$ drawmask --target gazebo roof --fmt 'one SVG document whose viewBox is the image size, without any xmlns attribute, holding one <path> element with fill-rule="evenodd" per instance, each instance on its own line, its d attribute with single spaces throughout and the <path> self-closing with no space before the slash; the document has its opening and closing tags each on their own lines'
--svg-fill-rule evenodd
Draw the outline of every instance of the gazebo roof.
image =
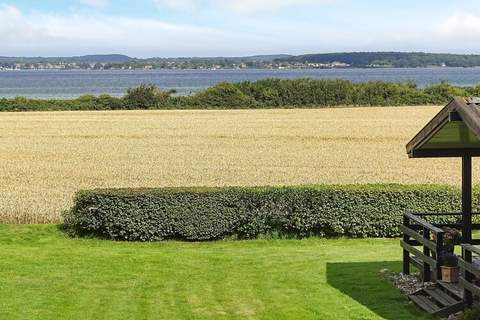
<svg viewBox="0 0 480 320">
<path fill-rule="evenodd" d="M 456 97 L 447 105 L 431 120 L 415 136 L 406 146 L 409 157 L 414 158 L 437 157 L 451 157 L 474 156 L 480 156 L 480 99 L 474 98 L 467 100 L 462 98 Z"/>
</svg>

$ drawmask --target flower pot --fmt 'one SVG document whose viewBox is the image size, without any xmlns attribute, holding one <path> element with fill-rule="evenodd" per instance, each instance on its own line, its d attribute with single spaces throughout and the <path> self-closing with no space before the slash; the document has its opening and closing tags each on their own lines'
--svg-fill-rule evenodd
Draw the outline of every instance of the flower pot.
<svg viewBox="0 0 480 320">
<path fill-rule="evenodd" d="M 459 273 L 460 269 L 458 266 L 456 267 L 441 266 L 442 277 L 442 281 L 449 283 L 457 283 L 459 278 Z"/>
</svg>

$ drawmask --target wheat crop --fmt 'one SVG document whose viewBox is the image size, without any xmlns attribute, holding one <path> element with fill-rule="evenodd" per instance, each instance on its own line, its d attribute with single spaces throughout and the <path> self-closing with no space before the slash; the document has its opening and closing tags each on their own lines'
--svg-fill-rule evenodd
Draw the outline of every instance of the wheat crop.
<svg viewBox="0 0 480 320">
<path fill-rule="evenodd" d="M 210 186 L 330 184 L 373 183 L 437 183 L 458 185 L 460 180 L 460 161 L 456 159 L 407 159 L 405 144 L 439 109 L 439 107 L 393 107 L 389 108 L 351 108 L 294 110 L 162 111 L 60 112 L 22 113 L 0 113 L 0 223 L 52 223 L 61 221 L 61 213 L 70 206 L 75 192 L 81 189 L 113 187 Z"/>
</svg>

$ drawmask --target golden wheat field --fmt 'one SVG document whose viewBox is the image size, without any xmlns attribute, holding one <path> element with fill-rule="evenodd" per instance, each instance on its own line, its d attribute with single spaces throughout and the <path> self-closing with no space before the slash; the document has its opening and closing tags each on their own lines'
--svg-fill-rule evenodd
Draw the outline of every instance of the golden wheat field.
<svg viewBox="0 0 480 320">
<path fill-rule="evenodd" d="M 453 159 L 409 159 L 405 153 L 405 144 L 439 109 L 439 107 L 394 107 L 388 108 L 356 108 L 297 110 L 161 111 L 61 112 L 21 113 L 0 113 L 0 223 L 48 223 L 61 221 L 61 213 L 71 205 L 72 197 L 77 190 L 102 187 L 220 186 L 229 185 L 270 185 L 384 183 L 437 183 L 458 184 L 460 180 L 460 161 Z"/>
</svg>

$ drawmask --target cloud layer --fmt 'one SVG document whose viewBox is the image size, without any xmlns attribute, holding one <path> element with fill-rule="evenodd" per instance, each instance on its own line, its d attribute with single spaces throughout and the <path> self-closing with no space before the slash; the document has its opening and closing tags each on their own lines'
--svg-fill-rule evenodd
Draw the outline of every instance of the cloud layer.
<svg viewBox="0 0 480 320">
<path fill-rule="evenodd" d="M 248 42 L 254 44 L 265 43 L 265 38 L 239 33 L 229 33 L 211 28 L 182 24 L 175 24 L 156 19 L 134 18 L 96 14 L 73 14 L 63 15 L 34 13 L 30 14 L 23 14 L 16 6 L 0 6 L 0 41 L 2 45 L 0 55 L 74 55 L 90 53 L 111 53 L 116 52 L 139 56 L 171 56 L 208 55 L 213 53 L 214 48 L 223 54 L 233 54 L 241 49 Z"/>
<path fill-rule="evenodd" d="M 108 7 L 110 4 L 110 0 L 79 0 L 80 3 L 91 7 L 102 9 Z"/>
<path fill-rule="evenodd" d="M 11 5 L 0 5 L 0 56 L 41 56 L 75 55 L 101 53 L 121 53 L 139 57 L 156 56 L 231 56 L 255 54 L 289 53 L 294 54 L 317 52 L 352 51 L 418 51 L 474 53 L 480 51 L 480 16 L 466 11 L 455 11 L 440 19 L 429 19 L 419 16 L 406 25 L 401 18 L 395 25 L 388 15 L 380 22 L 378 14 L 356 20 L 349 18 L 334 20 L 325 15 L 323 19 L 302 19 L 279 17 L 286 12 L 295 12 L 301 5 L 304 9 L 311 5 L 323 5 L 334 2 L 330 0 L 148 0 L 162 8 L 157 18 L 154 13 L 147 17 L 107 13 L 113 4 L 107 0 L 79 0 L 91 9 L 56 12 L 39 10 L 27 11 Z M 217 12 L 232 12 L 224 15 L 224 20 L 215 24 L 210 23 L 210 12 L 205 22 L 195 18 L 184 21 L 162 13 L 170 8 L 190 11 L 190 16 L 195 15 L 198 6 L 216 5 Z M 362 23 L 376 17 L 375 24 Z M 261 14 L 278 10 L 278 15 Z"/>
<path fill-rule="evenodd" d="M 180 10 L 184 10 L 193 11 L 198 10 L 201 8 L 220 8 L 231 13 L 245 15 L 254 14 L 260 12 L 270 12 L 289 7 L 302 7 L 306 5 L 315 5 L 332 3 L 336 0 L 154 0 L 158 7 L 163 8 L 170 8 Z"/>
<path fill-rule="evenodd" d="M 437 28 L 439 34 L 454 39 L 461 39 L 468 40 L 468 39 L 477 41 L 480 40 L 480 15 L 475 15 L 470 13 L 464 12 L 455 12 L 450 16 L 439 24 Z"/>
</svg>

